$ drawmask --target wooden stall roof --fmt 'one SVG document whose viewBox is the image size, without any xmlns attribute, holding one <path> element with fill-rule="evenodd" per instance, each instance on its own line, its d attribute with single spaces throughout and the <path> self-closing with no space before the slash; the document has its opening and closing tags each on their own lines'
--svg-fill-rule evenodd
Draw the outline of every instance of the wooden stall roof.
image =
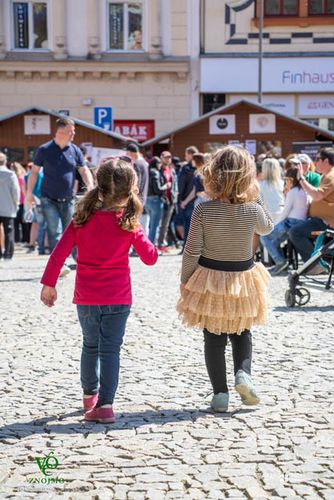
<svg viewBox="0 0 334 500">
<path fill-rule="evenodd" d="M 0 116 L 0 123 L 14 118 L 22 115 L 39 112 L 45 114 L 58 118 L 64 117 L 71 119 L 76 125 L 90 129 L 93 131 L 126 143 L 130 142 L 135 143 L 137 142 L 131 138 L 123 136 L 114 132 L 103 129 L 83 120 L 81 120 L 72 116 L 66 116 L 63 114 L 58 113 L 52 110 L 50 110 L 37 106 L 29 106 L 31 107 L 24 108 L 20 110 L 6 115 Z"/>
<path fill-rule="evenodd" d="M 291 124 L 305 129 L 305 131 L 316 133 L 330 140 L 334 141 L 334 133 L 311 124 L 297 118 L 291 117 L 273 110 L 262 105 L 254 103 L 245 99 L 243 99 L 235 103 L 222 106 L 178 128 L 163 134 L 140 144 L 142 147 L 151 146 L 160 142 L 172 136 L 174 136 L 187 129 L 192 128 L 198 124 L 209 119 L 213 115 L 230 112 L 239 107 L 239 108 L 247 106 L 256 112 L 267 113 L 273 114 L 280 118 L 285 120 Z M 237 136 L 239 134 L 237 133 L 229 135 Z"/>
</svg>

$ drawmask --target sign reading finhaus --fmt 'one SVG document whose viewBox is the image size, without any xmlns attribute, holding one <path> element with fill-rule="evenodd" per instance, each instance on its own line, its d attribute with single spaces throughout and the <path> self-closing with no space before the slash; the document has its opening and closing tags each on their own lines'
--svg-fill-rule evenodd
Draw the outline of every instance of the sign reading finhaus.
<svg viewBox="0 0 334 500">
<path fill-rule="evenodd" d="M 282 58 L 263 58 L 263 83 L 262 88 L 264 92 L 299 92 L 320 92 L 327 93 L 334 92 L 334 58 L 321 58 L 311 57 L 303 58 L 289 57 Z M 258 79 L 258 60 L 254 58 L 202 58 L 201 63 L 201 92 L 225 93 L 230 92 L 234 94 L 241 92 L 251 93 L 257 91 Z M 219 78 L 215 77 L 219 73 Z"/>
</svg>

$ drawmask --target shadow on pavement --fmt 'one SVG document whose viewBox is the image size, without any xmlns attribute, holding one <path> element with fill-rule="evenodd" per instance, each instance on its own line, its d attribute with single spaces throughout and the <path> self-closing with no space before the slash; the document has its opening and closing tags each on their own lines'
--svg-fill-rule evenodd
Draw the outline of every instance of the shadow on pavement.
<svg viewBox="0 0 334 500">
<path fill-rule="evenodd" d="M 35 278 L 26 278 L 10 279 L 0 280 L 0 283 L 20 282 L 39 282 L 41 278 L 39 277 Z"/>
<path fill-rule="evenodd" d="M 330 305 L 326 305 L 328 306 L 297 306 L 290 308 L 292 307 L 282 306 L 274 307 L 273 310 L 279 312 L 289 312 L 289 313 L 301 311 L 314 312 L 330 312 L 334 311 L 334 306 Z"/>
<path fill-rule="evenodd" d="M 19 422 L 7 425 L 0 428 L 0 441 L 15 438 L 20 439 L 35 434 L 87 434 L 114 431 L 132 430 L 145 425 L 162 425 L 174 422 L 179 423 L 185 421 L 195 422 L 199 418 L 209 415 L 228 421 L 236 415 L 241 415 L 254 412 L 256 408 L 237 408 L 231 412 L 221 413 L 213 413 L 211 409 L 205 409 L 196 411 L 184 409 L 177 410 L 168 409 L 159 411 L 149 410 L 138 412 L 124 412 L 116 413 L 116 422 L 113 424 L 106 424 L 84 421 L 84 410 L 79 410 L 68 413 L 48 416 L 26 422 Z M 65 422 L 66 420 L 74 417 L 78 417 L 78 421 Z"/>
</svg>

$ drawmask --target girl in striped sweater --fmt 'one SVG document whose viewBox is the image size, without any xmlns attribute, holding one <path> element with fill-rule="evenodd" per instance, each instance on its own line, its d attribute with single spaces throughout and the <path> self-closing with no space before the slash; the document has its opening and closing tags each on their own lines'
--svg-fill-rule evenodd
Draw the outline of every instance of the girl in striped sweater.
<svg viewBox="0 0 334 500">
<path fill-rule="evenodd" d="M 186 326 L 202 328 L 204 333 L 205 359 L 214 394 L 211 402 L 212 410 L 222 412 L 227 411 L 229 398 L 226 376 L 225 349 L 229 338 L 232 345 L 235 379 L 235 388 L 240 395 L 243 403 L 247 405 L 254 405 L 260 403 L 251 379 L 252 337 L 250 329 L 254 324 L 265 324 L 267 307 L 266 290 L 269 279 L 269 275 L 261 263 L 253 263 L 253 240 L 255 234 L 264 235 L 269 234 L 273 228 L 273 221 L 263 205 L 259 194 L 254 161 L 246 150 L 233 146 L 226 146 L 216 152 L 211 161 L 203 170 L 205 191 L 211 200 L 198 205 L 193 212 L 189 234 L 183 256 L 181 279 L 181 296 L 178 302 L 177 309 Z"/>
</svg>

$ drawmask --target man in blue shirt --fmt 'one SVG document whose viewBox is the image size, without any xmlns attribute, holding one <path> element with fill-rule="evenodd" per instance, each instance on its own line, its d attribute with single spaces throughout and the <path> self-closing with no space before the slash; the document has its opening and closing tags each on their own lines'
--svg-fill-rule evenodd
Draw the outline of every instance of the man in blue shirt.
<svg viewBox="0 0 334 500">
<path fill-rule="evenodd" d="M 34 163 L 29 176 L 27 189 L 26 202 L 29 205 L 34 205 L 33 191 L 37 180 L 40 168 L 43 167 L 43 171 L 44 175 L 41 186 L 41 208 L 47 223 L 47 229 L 50 251 L 53 250 L 61 235 L 59 228 L 61 222 L 62 232 L 70 222 L 74 209 L 74 184 L 77 168 L 88 190 L 92 189 L 93 185 L 93 180 L 82 153 L 78 147 L 72 143 L 75 133 L 75 125 L 73 121 L 66 117 L 61 117 L 56 122 L 56 131 L 54 139 L 40 146 L 35 154 Z"/>
</svg>

